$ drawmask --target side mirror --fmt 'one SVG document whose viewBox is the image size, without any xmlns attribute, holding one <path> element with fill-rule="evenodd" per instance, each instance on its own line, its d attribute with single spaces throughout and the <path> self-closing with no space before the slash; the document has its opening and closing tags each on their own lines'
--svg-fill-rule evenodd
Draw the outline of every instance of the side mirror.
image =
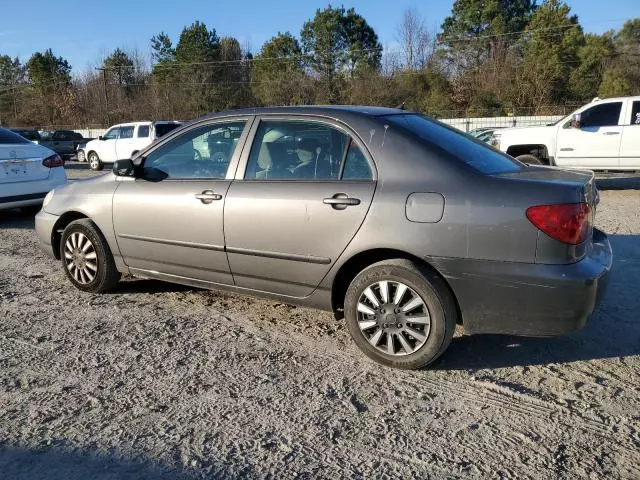
<svg viewBox="0 0 640 480">
<path fill-rule="evenodd" d="M 131 159 L 124 159 L 122 160 L 117 160 L 113 165 L 113 171 L 114 175 L 122 177 L 135 177 L 135 165 Z"/>
<path fill-rule="evenodd" d="M 100 141 L 104 140 L 102 135 L 101 134 L 98 138 L 99 142 Z"/>
<path fill-rule="evenodd" d="M 580 129 L 582 127 L 581 118 L 581 114 L 579 113 L 577 113 L 573 115 L 571 123 L 571 126 L 574 128 Z"/>
</svg>

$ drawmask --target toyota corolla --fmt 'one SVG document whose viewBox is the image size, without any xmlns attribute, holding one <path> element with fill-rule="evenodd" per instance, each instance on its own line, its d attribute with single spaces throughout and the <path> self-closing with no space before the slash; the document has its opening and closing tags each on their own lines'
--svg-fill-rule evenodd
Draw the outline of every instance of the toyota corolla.
<svg viewBox="0 0 640 480">
<path fill-rule="evenodd" d="M 35 223 L 44 250 L 61 261 L 61 268 L 74 286 L 90 293 L 112 290 L 123 274 L 207 288 L 257 295 L 334 312 L 337 318 L 344 318 L 355 343 L 368 356 L 385 365 L 401 368 L 420 368 L 434 361 L 448 346 L 458 323 L 467 334 L 498 333 L 543 336 L 562 334 L 583 327 L 602 294 L 613 258 L 608 238 L 593 226 L 598 197 L 592 174 L 524 164 L 424 115 L 393 109 L 361 107 L 285 107 L 224 112 L 201 118 L 176 130 L 130 159 L 116 161 L 112 173 L 68 185 L 48 195 Z"/>
</svg>

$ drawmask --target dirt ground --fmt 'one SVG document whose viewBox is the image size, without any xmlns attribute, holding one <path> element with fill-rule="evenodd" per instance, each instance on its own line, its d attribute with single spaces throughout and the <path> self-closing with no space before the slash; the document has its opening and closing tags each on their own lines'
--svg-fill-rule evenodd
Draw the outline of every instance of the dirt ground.
<svg viewBox="0 0 640 480">
<path fill-rule="evenodd" d="M 494 336 L 464 337 L 459 330 L 447 353 L 428 371 L 394 371 L 372 363 L 353 345 L 343 324 L 329 314 L 272 302 L 142 280 L 124 281 L 113 294 L 93 295 L 75 290 L 65 278 L 59 263 L 47 258 L 37 246 L 32 217 L 16 211 L 0 213 L 0 477 L 72 479 L 243 477 L 252 478 L 459 478 L 640 478 L 640 181 L 609 178 L 600 182 L 602 200 L 596 221 L 610 236 L 615 256 L 610 289 L 585 330 L 552 340 Z M 87 175 L 86 165 L 68 164 L 70 178 Z"/>
</svg>

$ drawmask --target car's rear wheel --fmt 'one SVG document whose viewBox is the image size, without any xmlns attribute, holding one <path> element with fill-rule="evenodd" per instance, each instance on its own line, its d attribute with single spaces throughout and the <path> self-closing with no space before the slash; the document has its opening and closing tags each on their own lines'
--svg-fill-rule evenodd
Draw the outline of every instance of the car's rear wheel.
<svg viewBox="0 0 640 480">
<path fill-rule="evenodd" d="M 118 271 L 108 245 L 106 241 L 93 222 L 87 219 L 72 221 L 63 231 L 60 246 L 60 254 L 64 270 L 67 276 L 76 287 L 84 291 L 98 293 L 111 290 L 119 280 L 121 275 Z"/>
<path fill-rule="evenodd" d="M 396 368 L 413 369 L 424 367 L 438 358 L 447 348 L 452 338 L 456 323 L 456 308 L 452 297 L 444 281 L 436 275 L 426 271 L 413 262 L 401 259 L 380 262 L 368 267 L 357 275 L 348 288 L 345 299 L 345 315 L 349 332 L 357 345 L 367 356 L 382 364 Z"/>
<path fill-rule="evenodd" d="M 77 161 L 80 162 L 85 162 L 86 160 L 84 151 L 78 151 L 76 155 L 77 157 Z"/>
<path fill-rule="evenodd" d="M 96 152 L 91 152 L 88 157 L 89 165 L 92 170 L 99 171 L 103 169 L 104 168 L 104 164 L 103 164 Z"/>
</svg>

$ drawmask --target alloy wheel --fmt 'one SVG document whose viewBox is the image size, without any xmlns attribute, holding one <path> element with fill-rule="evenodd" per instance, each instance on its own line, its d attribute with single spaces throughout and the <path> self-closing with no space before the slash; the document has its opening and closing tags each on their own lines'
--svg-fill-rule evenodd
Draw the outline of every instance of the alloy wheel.
<svg viewBox="0 0 640 480">
<path fill-rule="evenodd" d="M 429 337 L 431 322 L 431 318 L 427 307 L 423 299 L 412 289 L 403 283 L 394 281 L 380 281 L 367 287 L 360 296 L 357 306 L 357 317 L 359 328 L 369 343 L 382 353 L 395 356 L 407 355 L 415 352 L 423 346 Z"/>
<path fill-rule="evenodd" d="M 91 283 L 95 277 L 98 269 L 96 249 L 87 236 L 79 232 L 74 232 L 66 239 L 64 253 L 66 266 L 69 272 L 76 282 L 85 285 Z"/>
</svg>

